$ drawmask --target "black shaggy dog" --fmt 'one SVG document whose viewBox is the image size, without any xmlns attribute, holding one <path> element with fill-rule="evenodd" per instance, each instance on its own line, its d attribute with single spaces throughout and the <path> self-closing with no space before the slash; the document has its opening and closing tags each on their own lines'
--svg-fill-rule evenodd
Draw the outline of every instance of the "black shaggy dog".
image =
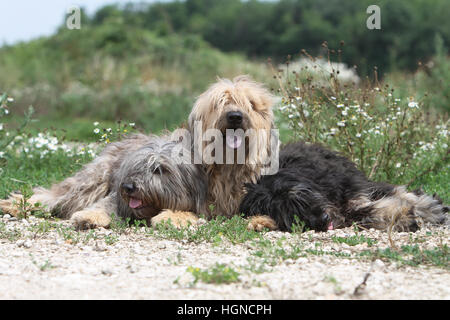
<svg viewBox="0 0 450 320">
<path fill-rule="evenodd" d="M 302 142 L 297 142 L 285 145 L 280 151 L 279 168 L 278 174 L 262 176 L 256 184 L 245 184 L 246 192 L 240 206 L 240 212 L 248 216 L 268 215 L 273 221 L 265 223 L 268 226 L 276 224 L 279 230 L 291 231 L 291 226 L 297 219 L 304 222 L 306 227 L 313 230 L 322 231 L 350 226 L 355 223 L 364 228 L 386 229 L 390 227 L 394 230 L 409 231 L 415 231 L 425 222 L 436 224 L 448 224 L 449 220 L 446 213 L 450 209 L 442 205 L 442 201 L 436 197 L 432 197 L 419 192 L 407 192 L 405 187 L 369 181 L 363 172 L 358 170 L 354 164 L 346 158 L 319 145 L 309 145 Z"/>
</svg>

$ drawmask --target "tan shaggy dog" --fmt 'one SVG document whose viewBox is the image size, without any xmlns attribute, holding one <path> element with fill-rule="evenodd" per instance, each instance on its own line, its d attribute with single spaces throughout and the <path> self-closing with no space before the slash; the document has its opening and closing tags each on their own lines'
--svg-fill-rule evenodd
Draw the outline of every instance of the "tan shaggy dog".
<svg viewBox="0 0 450 320">
<path fill-rule="evenodd" d="M 261 84 L 254 81 L 249 76 L 238 76 L 232 80 L 220 78 L 198 97 L 189 116 L 188 125 L 192 147 L 194 163 L 202 167 L 206 174 L 208 187 L 206 203 L 202 211 L 183 215 L 168 210 L 154 218 L 154 222 L 161 222 L 170 219 L 177 226 L 185 226 L 195 221 L 199 214 L 203 215 L 208 219 L 218 216 L 230 217 L 239 213 L 239 207 L 245 192 L 244 183 L 255 183 L 267 167 L 275 161 L 277 166 L 279 145 L 278 135 L 270 130 L 274 128 L 272 107 L 274 103 L 274 96 Z M 255 215 L 249 220 L 249 229 L 261 230 L 266 227 L 272 230 L 277 228 L 274 220 L 267 216 Z"/>
<path fill-rule="evenodd" d="M 238 214 L 239 205 L 244 194 L 244 184 L 256 181 L 273 158 L 277 161 L 279 144 L 278 137 L 274 137 L 270 130 L 274 128 L 272 107 L 274 103 L 274 97 L 263 85 L 252 80 L 246 76 L 238 76 L 232 80 L 222 79 L 210 86 L 208 90 L 199 96 L 195 103 L 189 118 L 189 129 L 194 140 L 194 152 L 202 156 L 202 165 L 208 177 L 208 193 L 207 198 L 208 206 L 211 210 L 206 213 L 208 218 L 220 215 L 229 217 Z M 209 146 L 210 142 L 204 135 L 211 129 L 218 130 L 222 135 L 223 143 L 224 150 L 223 161 L 219 158 L 212 162 Z M 237 136 L 228 133 L 231 129 L 245 134 Z M 264 226 L 273 228 L 272 221 L 268 221 Z M 242 154 L 241 162 L 238 161 L 240 149 Z M 196 134 L 195 130 L 201 131 L 202 135 Z M 261 217 L 256 217 L 256 222 Z"/>
</svg>

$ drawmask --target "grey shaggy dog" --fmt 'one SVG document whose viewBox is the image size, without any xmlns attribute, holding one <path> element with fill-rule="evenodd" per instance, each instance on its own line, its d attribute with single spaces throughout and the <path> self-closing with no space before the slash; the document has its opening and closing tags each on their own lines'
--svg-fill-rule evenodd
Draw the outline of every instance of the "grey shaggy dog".
<svg viewBox="0 0 450 320">
<path fill-rule="evenodd" d="M 124 140 L 107 145 L 100 155 L 73 176 L 53 186 L 49 189 L 41 188 L 34 189 L 34 194 L 26 201 L 31 204 L 30 209 L 36 209 L 35 204 L 61 218 L 70 219 L 78 228 L 107 227 L 111 221 L 111 214 L 114 213 L 123 218 L 140 219 L 146 219 L 149 223 L 154 224 L 163 220 L 167 220 L 166 216 L 175 219 L 179 217 L 185 221 L 189 221 L 192 212 L 203 212 L 207 188 L 205 173 L 194 165 L 182 163 L 183 150 L 181 143 L 174 141 L 168 136 L 159 137 L 139 134 L 130 137 Z M 21 194 L 12 194 L 8 200 L 0 200 L 0 209 L 15 216 L 20 213 L 17 204 L 24 199 Z"/>
</svg>

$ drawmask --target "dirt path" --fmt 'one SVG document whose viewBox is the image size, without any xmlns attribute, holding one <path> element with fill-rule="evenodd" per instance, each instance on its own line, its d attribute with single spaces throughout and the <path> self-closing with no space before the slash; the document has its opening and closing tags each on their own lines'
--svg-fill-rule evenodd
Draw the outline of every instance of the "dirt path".
<svg viewBox="0 0 450 320">
<path fill-rule="evenodd" d="M 429 259 L 439 259 L 436 264 L 423 262 L 416 266 L 409 266 L 396 260 L 383 257 L 355 258 L 363 251 L 389 248 L 388 234 L 372 230 L 356 233 L 350 228 L 322 233 L 307 232 L 299 236 L 280 232 L 269 232 L 263 237 L 272 243 L 274 252 L 263 255 L 266 259 L 259 257 L 254 252 L 263 250 L 253 243 L 231 245 L 225 241 L 219 245 L 162 239 L 135 230 L 119 234 L 104 229 L 78 233 L 79 239 L 72 240 L 62 232 L 54 228 L 46 229 L 46 220 L 31 217 L 26 220 L 18 220 L 7 216 L 0 219 L 0 299 L 450 299 L 450 275 L 448 267 L 449 256 L 447 251 L 449 231 L 441 228 L 426 229 L 414 234 L 402 233 L 393 233 L 393 241 L 398 248 L 405 244 L 411 247 L 416 244 L 423 249 L 445 248 Z M 193 283 L 194 277 L 188 268 L 208 269 L 217 263 L 229 265 L 239 273 L 239 282 L 225 284 Z M 289 252 L 292 243 L 303 245 L 301 257 L 288 258 L 274 250 L 282 248 Z M 341 244 L 337 240 L 351 236 L 362 237 L 356 245 Z M 361 285 L 356 294 L 355 290 L 368 274 L 365 285 Z M 63 228 L 67 228 L 67 222 L 55 222 Z M 258 274 L 257 268 L 262 266 L 267 270 Z"/>
</svg>

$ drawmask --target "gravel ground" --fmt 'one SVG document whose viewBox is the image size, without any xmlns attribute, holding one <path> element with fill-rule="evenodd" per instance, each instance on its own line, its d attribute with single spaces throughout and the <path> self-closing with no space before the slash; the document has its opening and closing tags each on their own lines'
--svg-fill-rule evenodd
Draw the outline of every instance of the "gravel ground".
<svg viewBox="0 0 450 320">
<path fill-rule="evenodd" d="M 6 216 L 0 217 L 2 229 L 0 241 L 0 299 L 450 299 L 450 275 L 448 267 L 448 253 L 444 253 L 444 266 L 435 266 L 425 263 L 418 266 L 408 266 L 392 260 L 374 257 L 369 259 L 354 258 L 358 252 L 369 249 L 386 248 L 390 246 L 387 233 L 373 230 L 361 231 L 357 234 L 377 241 L 370 247 L 366 241 L 354 246 L 332 241 L 333 236 L 340 237 L 355 235 L 355 231 L 350 228 L 321 233 L 307 232 L 300 235 L 293 235 L 281 232 L 268 232 L 263 237 L 286 249 L 291 243 L 302 243 L 305 249 L 315 249 L 329 252 L 325 255 L 307 254 L 294 258 L 276 257 L 277 262 L 273 267 L 267 264 L 267 272 L 256 273 L 248 259 L 255 258 L 255 244 L 250 242 L 233 245 L 224 241 L 218 245 L 163 239 L 146 234 L 143 228 L 115 234 L 114 230 L 102 229 L 78 233 L 84 241 L 70 241 L 55 229 L 37 232 L 35 227 L 45 220 L 36 217 L 20 220 Z M 396 247 L 406 244 L 419 244 L 422 249 L 448 245 L 449 229 L 433 228 L 413 233 L 394 233 L 391 238 Z M 239 272 L 239 282 L 224 284 L 193 283 L 193 275 L 187 271 L 188 267 L 209 268 L 217 262 L 230 265 Z M 69 226 L 68 221 L 52 222 L 63 227 Z M 114 243 L 108 242 L 109 237 L 116 237 Z M 348 255 L 348 257 L 338 257 L 332 254 Z M 95 233 L 96 237 L 88 238 Z"/>
</svg>

